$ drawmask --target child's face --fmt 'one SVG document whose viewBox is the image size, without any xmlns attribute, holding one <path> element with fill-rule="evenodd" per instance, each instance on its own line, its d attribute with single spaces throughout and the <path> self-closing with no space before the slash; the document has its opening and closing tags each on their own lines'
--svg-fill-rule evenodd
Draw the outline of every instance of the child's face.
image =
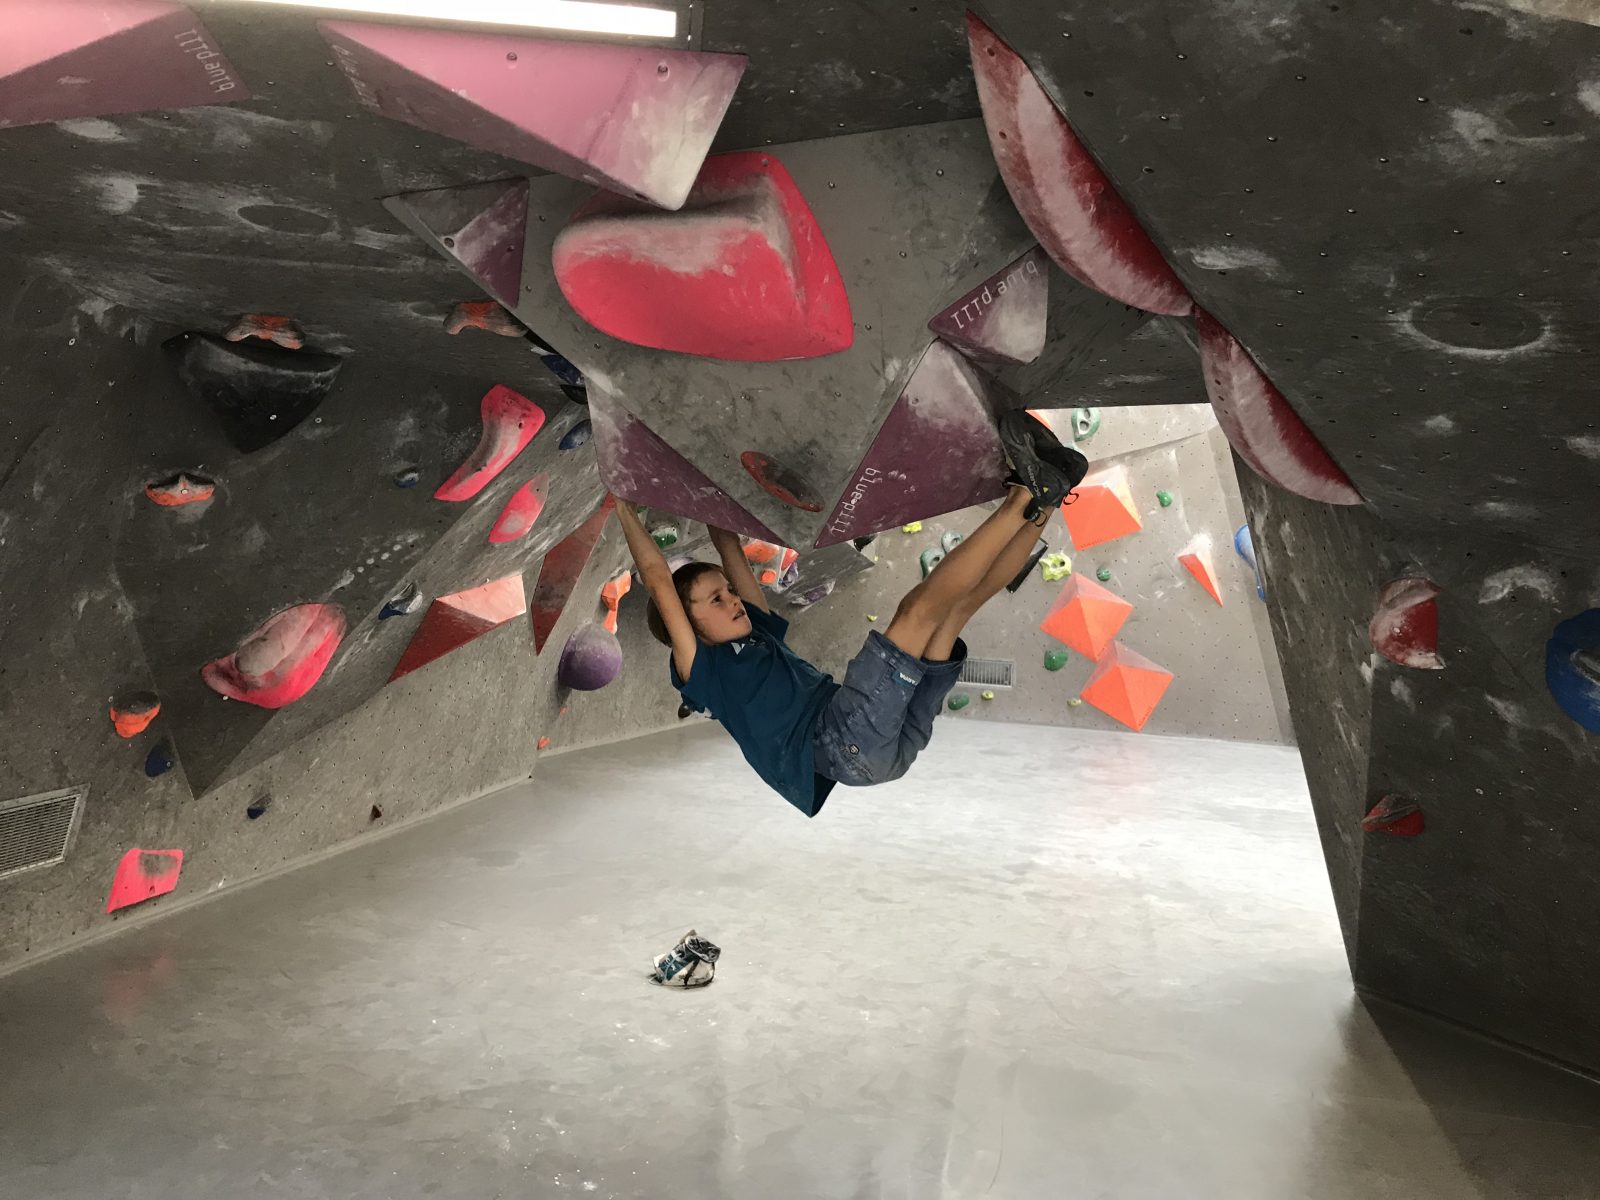
<svg viewBox="0 0 1600 1200">
<path fill-rule="evenodd" d="M 708 572 L 697 580 L 690 594 L 689 615 L 700 636 L 709 644 L 720 644 L 735 641 L 750 636 L 753 628 L 743 602 L 721 572 Z"/>
</svg>

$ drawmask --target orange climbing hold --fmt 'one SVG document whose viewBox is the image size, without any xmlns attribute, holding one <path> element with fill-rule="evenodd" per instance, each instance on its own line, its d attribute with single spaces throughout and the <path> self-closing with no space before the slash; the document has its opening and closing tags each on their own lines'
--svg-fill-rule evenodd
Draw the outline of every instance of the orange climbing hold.
<svg viewBox="0 0 1600 1200">
<path fill-rule="evenodd" d="M 114 699 L 110 708 L 110 716 L 117 734 L 124 739 L 132 738 L 147 728 L 159 714 L 161 706 L 158 699 L 154 693 L 146 691 L 135 693 L 124 698 Z"/>
<path fill-rule="evenodd" d="M 1091 474 L 1074 491 L 1077 497 L 1063 506 L 1063 515 L 1074 546 L 1079 552 L 1141 530 L 1142 522 L 1129 486 L 1125 468 L 1115 467 Z"/>
<path fill-rule="evenodd" d="M 615 636 L 617 632 L 618 610 L 621 598 L 627 594 L 631 588 L 632 578 L 630 571 L 624 570 L 602 587 L 601 597 L 607 609 L 603 624 L 606 630 Z"/>
<path fill-rule="evenodd" d="M 1133 605 L 1085 576 L 1075 574 L 1068 581 L 1040 626 L 1042 630 L 1092 660 L 1099 660 L 1133 610 Z"/>
<path fill-rule="evenodd" d="M 1211 558 L 1209 538 L 1196 538 L 1184 552 L 1179 555 L 1179 561 L 1185 568 L 1216 602 L 1219 606 L 1224 604 Z"/>
<path fill-rule="evenodd" d="M 238 342 L 253 338 L 272 342 L 287 349 L 296 350 L 304 347 L 304 334 L 298 325 L 289 317 L 254 314 L 246 314 L 224 335 L 227 341 Z"/>
<path fill-rule="evenodd" d="M 542 750 L 548 748 L 551 744 L 551 740 L 548 736 L 538 738 L 537 749 Z"/>
<path fill-rule="evenodd" d="M 446 333 L 456 335 L 469 328 L 478 329 L 501 336 L 520 337 L 526 333 L 525 327 L 496 300 L 462 302 L 455 305 L 445 319 Z"/>
<path fill-rule="evenodd" d="M 148 484 L 144 488 L 145 495 L 158 506 L 175 507 L 207 501 L 213 497 L 215 490 L 214 482 L 201 476 L 180 473 Z"/>
<path fill-rule="evenodd" d="M 1171 673 L 1118 643 L 1114 643 L 1099 663 L 1080 693 L 1082 699 L 1135 731 L 1141 730 L 1157 706 L 1174 677 Z"/>
</svg>

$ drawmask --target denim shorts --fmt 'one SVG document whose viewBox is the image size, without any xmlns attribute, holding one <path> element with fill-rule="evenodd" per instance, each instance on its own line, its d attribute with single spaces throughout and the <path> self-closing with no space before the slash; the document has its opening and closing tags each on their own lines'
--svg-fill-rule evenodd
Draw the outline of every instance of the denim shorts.
<svg viewBox="0 0 1600 1200">
<path fill-rule="evenodd" d="M 813 733 L 815 772 L 848 786 L 865 786 L 892 781 L 904 775 L 931 738 L 933 721 L 962 671 L 967 654 L 966 644 L 957 638 L 950 660 L 936 663 L 916 657 L 894 645 L 880 631 L 871 630 L 859 654 L 850 662 L 840 688 L 818 716 Z"/>
</svg>

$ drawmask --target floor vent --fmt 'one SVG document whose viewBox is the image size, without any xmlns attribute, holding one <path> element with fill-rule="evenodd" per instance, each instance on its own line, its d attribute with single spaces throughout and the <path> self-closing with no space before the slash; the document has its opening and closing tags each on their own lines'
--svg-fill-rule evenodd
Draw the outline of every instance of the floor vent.
<svg viewBox="0 0 1600 1200">
<path fill-rule="evenodd" d="M 958 682 L 991 687 L 1013 687 L 1015 663 L 1010 660 L 989 659 L 968 657 L 959 678 Z"/>
<path fill-rule="evenodd" d="M 0 880 L 30 870 L 58 864 L 65 859 L 78 826 L 88 787 L 78 787 L 0 802 Z"/>
</svg>

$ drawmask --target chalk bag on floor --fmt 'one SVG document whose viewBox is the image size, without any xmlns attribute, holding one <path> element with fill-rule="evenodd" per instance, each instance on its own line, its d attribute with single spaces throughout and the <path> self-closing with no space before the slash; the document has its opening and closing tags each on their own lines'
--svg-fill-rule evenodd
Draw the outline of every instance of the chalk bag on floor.
<svg viewBox="0 0 1600 1200">
<path fill-rule="evenodd" d="M 690 929 L 672 950 L 654 960 L 654 968 L 648 979 L 661 986 L 693 988 L 709 985 L 715 978 L 715 964 L 720 954 L 720 948 Z"/>
</svg>

